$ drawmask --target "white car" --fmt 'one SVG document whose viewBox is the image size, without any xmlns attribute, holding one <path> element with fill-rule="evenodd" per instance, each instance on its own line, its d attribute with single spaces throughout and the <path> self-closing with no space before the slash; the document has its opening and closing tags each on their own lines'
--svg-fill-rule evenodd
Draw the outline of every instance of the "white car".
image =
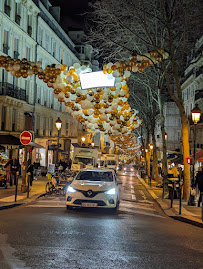
<svg viewBox="0 0 203 269">
<path fill-rule="evenodd" d="M 109 169 L 99 169 L 84 169 L 79 172 L 74 179 L 67 189 L 66 198 L 66 203 L 67 209 L 74 207 L 89 207 L 110 208 L 114 210 L 112 211 L 117 211 L 119 204 L 120 200 L 119 189 L 117 179 L 114 171 Z"/>
</svg>

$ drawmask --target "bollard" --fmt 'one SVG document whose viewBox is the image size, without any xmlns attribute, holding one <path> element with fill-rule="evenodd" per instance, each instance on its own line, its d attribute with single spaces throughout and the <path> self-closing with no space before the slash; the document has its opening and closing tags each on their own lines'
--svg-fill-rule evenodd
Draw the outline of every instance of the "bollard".
<svg viewBox="0 0 203 269">
<path fill-rule="evenodd" d="M 18 185 L 18 178 L 19 172 L 16 172 L 16 181 L 15 194 L 15 203 L 17 201 L 17 197 Z"/>
<path fill-rule="evenodd" d="M 30 187 L 30 172 L 27 173 L 28 177 L 26 178 L 28 178 L 28 182 L 27 193 L 27 198 L 29 198 L 29 193 L 30 189 L 29 191 Z"/>
<path fill-rule="evenodd" d="M 173 206 L 173 200 L 174 194 L 175 182 L 172 182 L 172 187 L 173 185 L 172 189 L 171 202 L 171 209 Z"/>
<path fill-rule="evenodd" d="M 180 179 L 179 184 L 179 215 L 181 215 L 182 203 L 182 183 Z"/>
</svg>

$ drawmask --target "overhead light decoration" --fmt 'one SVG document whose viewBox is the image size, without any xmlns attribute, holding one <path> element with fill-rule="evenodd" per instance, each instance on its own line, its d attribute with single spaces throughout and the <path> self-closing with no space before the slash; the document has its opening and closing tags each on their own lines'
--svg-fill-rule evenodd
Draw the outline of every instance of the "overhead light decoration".
<svg viewBox="0 0 203 269">
<path fill-rule="evenodd" d="M 138 116 L 138 111 L 131 108 L 128 102 L 129 90 L 127 83 L 132 72 L 138 72 L 143 73 L 146 67 L 156 64 L 164 59 L 168 58 L 168 55 L 162 48 L 143 55 L 132 56 L 127 64 L 125 61 L 105 64 L 103 68 L 103 73 L 108 77 L 109 75 L 109 81 L 113 82 L 112 87 L 100 87 L 100 86 L 93 88 L 88 88 L 87 85 L 82 89 L 80 78 L 81 74 L 89 73 L 93 72 L 88 66 L 77 63 L 67 69 L 67 65 L 47 65 L 45 69 L 42 69 L 41 62 L 31 62 L 24 58 L 21 60 L 17 59 L 15 60 L 8 56 L 0 56 L 0 67 L 2 67 L 13 76 L 26 78 L 29 76 L 35 75 L 46 83 L 48 87 L 53 88 L 53 95 L 60 103 L 64 102 L 66 107 L 66 112 L 70 113 L 73 117 L 77 118 L 79 122 L 86 126 L 89 131 L 93 132 L 98 131 L 109 135 L 113 142 L 120 141 L 120 136 L 126 135 L 124 136 L 132 135 L 134 130 L 139 127 L 142 121 Z"/>
</svg>

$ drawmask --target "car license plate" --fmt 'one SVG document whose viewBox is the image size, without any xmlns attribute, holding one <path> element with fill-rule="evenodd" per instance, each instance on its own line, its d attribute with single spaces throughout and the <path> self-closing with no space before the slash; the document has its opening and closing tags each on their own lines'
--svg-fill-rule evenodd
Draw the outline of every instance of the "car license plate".
<svg viewBox="0 0 203 269">
<path fill-rule="evenodd" d="M 84 207 L 95 207 L 99 204 L 95 203 L 89 203 L 83 202 L 82 205 Z"/>
</svg>

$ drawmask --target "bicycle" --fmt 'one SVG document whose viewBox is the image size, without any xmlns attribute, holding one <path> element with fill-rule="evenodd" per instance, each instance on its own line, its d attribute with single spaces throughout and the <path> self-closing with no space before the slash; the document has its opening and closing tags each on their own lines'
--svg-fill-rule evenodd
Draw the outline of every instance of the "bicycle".
<svg viewBox="0 0 203 269">
<path fill-rule="evenodd" d="M 63 185 L 58 185 L 57 181 L 56 181 L 55 177 L 48 173 L 48 180 L 50 180 L 46 183 L 45 190 L 47 195 L 50 195 L 54 194 L 59 195 L 63 195 L 65 194 L 64 187 Z"/>
</svg>

